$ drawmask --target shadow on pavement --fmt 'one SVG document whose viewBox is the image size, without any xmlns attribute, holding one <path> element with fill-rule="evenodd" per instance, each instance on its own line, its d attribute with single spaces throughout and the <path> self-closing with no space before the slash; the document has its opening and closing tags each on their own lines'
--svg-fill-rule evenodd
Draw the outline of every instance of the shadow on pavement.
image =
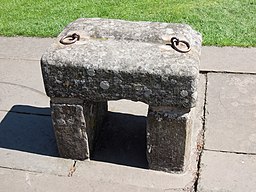
<svg viewBox="0 0 256 192">
<path fill-rule="evenodd" d="M 136 116 L 128 114 L 109 112 L 100 133 L 92 159 L 94 160 L 130 166 L 142 168 L 147 168 L 148 164 L 146 158 L 146 117 L 142 116 Z M 4 148 L 21 151 L 44 155 L 57 157 L 59 156 L 51 119 L 50 114 L 50 108 L 42 108 L 24 105 L 15 105 L 6 115 L 0 123 L 0 148 Z"/>
<path fill-rule="evenodd" d="M 10 149 L 28 152 L 44 155 L 51 156 L 59 156 L 57 148 L 56 141 L 54 133 L 50 116 L 50 108 L 40 108 L 31 106 L 19 105 L 14 105 L 11 109 L 6 115 L 0 124 L 0 147 Z"/>
</svg>

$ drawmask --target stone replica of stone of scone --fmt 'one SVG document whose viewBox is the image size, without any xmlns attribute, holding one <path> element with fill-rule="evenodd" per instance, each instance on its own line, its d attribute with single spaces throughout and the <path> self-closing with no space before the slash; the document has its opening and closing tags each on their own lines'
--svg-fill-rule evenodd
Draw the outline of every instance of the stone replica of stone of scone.
<svg viewBox="0 0 256 192">
<path fill-rule="evenodd" d="M 42 57 L 41 63 L 44 82 L 47 95 L 51 98 L 52 118 L 59 150 L 61 156 L 74 159 L 83 159 L 90 158 L 90 154 L 93 150 L 94 140 L 101 126 L 104 116 L 107 111 L 107 100 L 126 99 L 145 102 L 149 105 L 147 125 L 147 155 L 150 168 L 170 172 L 179 172 L 184 171 L 189 163 L 190 149 L 190 138 L 193 125 L 193 108 L 196 104 L 197 92 L 197 84 L 199 76 L 199 67 L 201 47 L 201 35 L 187 25 L 155 22 L 132 22 L 120 20 L 93 18 L 81 18 L 68 25 Z M 176 45 L 179 50 L 191 49 L 185 53 L 174 50 Z M 179 42 L 171 42 L 172 38 L 183 40 Z"/>
</svg>

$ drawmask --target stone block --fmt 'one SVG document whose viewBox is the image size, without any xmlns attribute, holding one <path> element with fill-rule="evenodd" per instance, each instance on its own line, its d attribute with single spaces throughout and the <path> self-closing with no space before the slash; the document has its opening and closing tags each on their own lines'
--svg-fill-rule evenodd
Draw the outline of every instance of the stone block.
<svg viewBox="0 0 256 192">
<path fill-rule="evenodd" d="M 176 106 L 189 108 L 195 106 L 197 93 L 196 89 L 199 72 L 199 61 L 201 42 L 201 36 L 187 25 L 181 24 L 160 23 L 154 22 L 131 22 L 118 20 L 104 19 L 78 19 L 65 28 L 63 32 L 59 35 L 58 40 L 62 38 L 64 35 L 76 33 L 80 35 L 80 40 L 70 45 L 63 45 L 59 41 L 55 41 L 42 57 L 41 61 L 44 80 L 47 95 L 51 97 L 58 97 L 71 98 L 69 97 L 84 98 L 96 102 L 110 100 L 127 99 L 137 101 L 141 101 L 154 106 Z M 177 52 L 168 44 L 173 36 L 185 39 L 190 43 L 191 51 L 185 54 Z"/>
<path fill-rule="evenodd" d="M 83 102 L 79 100 L 75 101 L 71 99 L 65 100 L 55 98 L 51 100 L 52 116 L 53 124 L 54 128 L 60 156 L 70 158 L 82 160 L 89 158 L 94 146 L 94 141 L 98 134 L 98 130 L 102 123 L 107 109 L 107 103 L 97 103 Z M 73 104 L 67 104 L 71 102 Z"/>
<path fill-rule="evenodd" d="M 184 170 L 184 166 L 186 166 L 188 162 L 184 162 L 189 159 L 191 140 L 192 118 L 191 116 L 193 113 L 186 109 L 169 108 L 159 107 L 149 107 L 147 122 L 147 155 L 149 163 L 149 167 L 152 169 L 165 171 L 169 172 L 174 171 L 180 172 Z M 184 158 L 188 157 L 188 159 Z"/>
<path fill-rule="evenodd" d="M 197 87 L 199 76 L 199 66 L 201 46 L 201 35 L 188 25 L 153 22 L 132 22 L 120 20 L 104 19 L 97 18 L 87 19 L 82 18 L 75 21 L 67 26 L 57 39 L 41 58 L 41 63 L 46 93 L 51 98 L 53 109 L 53 120 L 59 147 L 65 141 L 67 145 L 63 144 L 63 156 L 80 159 L 89 158 L 92 144 L 99 127 L 95 122 L 101 122 L 100 115 L 90 115 L 91 107 L 97 109 L 96 103 L 105 103 L 110 100 L 125 99 L 144 102 L 150 106 L 148 125 L 148 133 L 152 135 L 148 139 L 148 145 L 152 146 L 153 152 L 148 154 L 149 166 L 157 170 L 174 171 L 184 171 L 187 151 L 187 147 L 190 143 L 190 132 L 191 126 L 189 110 L 196 106 L 197 92 Z M 155 111 L 164 119 L 160 122 L 155 115 Z M 62 100 L 61 104 L 54 102 L 57 98 Z M 99 107 L 103 115 L 106 108 Z M 75 155 L 72 151 L 80 145 Z M 76 135 L 73 140 L 70 139 L 72 134 Z M 163 141 L 158 141 L 157 137 L 162 137 Z M 190 50 L 185 53 L 177 50 Z M 173 38 L 181 39 L 174 42 Z M 168 110 L 161 111 L 163 107 Z M 168 118 L 164 117 L 168 112 Z M 69 155 L 64 155 L 68 151 Z"/>
</svg>

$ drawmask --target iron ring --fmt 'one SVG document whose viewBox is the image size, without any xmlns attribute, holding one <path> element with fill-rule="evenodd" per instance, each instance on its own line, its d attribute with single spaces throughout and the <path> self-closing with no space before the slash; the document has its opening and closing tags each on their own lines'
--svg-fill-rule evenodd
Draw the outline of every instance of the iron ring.
<svg viewBox="0 0 256 192">
<path fill-rule="evenodd" d="M 76 34 L 78 33 L 74 33 L 70 35 L 66 35 L 61 38 L 59 42 L 65 45 L 67 45 L 75 43 L 75 42 L 80 40 L 80 35 Z"/>
<path fill-rule="evenodd" d="M 186 53 L 190 51 L 191 49 L 190 45 L 187 41 L 181 40 L 177 39 L 179 38 L 173 37 L 172 37 L 170 41 L 172 43 L 170 44 L 169 44 L 173 49 L 177 51 L 182 53 Z M 187 49 L 186 50 L 182 50 L 177 47 L 181 42 L 182 44 L 186 45 Z"/>
</svg>

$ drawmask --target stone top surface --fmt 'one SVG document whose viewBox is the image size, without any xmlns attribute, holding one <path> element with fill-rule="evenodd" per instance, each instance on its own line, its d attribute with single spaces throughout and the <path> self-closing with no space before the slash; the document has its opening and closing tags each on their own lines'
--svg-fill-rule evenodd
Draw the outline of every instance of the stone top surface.
<svg viewBox="0 0 256 192">
<path fill-rule="evenodd" d="M 67 26 L 57 40 L 43 57 L 51 65 L 83 66 L 87 68 L 113 70 L 118 71 L 138 71 L 150 73 L 155 73 L 161 75 L 169 74 L 174 75 L 190 76 L 197 75 L 199 68 L 199 60 L 201 44 L 201 36 L 188 25 L 153 22 L 130 22 L 121 20 L 103 19 L 93 18 L 95 19 L 79 19 Z M 187 53 L 180 53 L 174 50 L 170 45 L 166 45 L 172 37 L 177 37 L 190 43 L 192 50 Z M 80 40 L 70 45 L 64 45 L 59 43 L 59 39 L 65 35 L 76 33 L 80 35 Z M 182 69 L 183 73 L 179 73 Z"/>
<path fill-rule="evenodd" d="M 143 101 L 149 104 L 158 105 L 179 105 L 194 106 L 197 80 L 199 73 L 199 69 L 201 45 L 201 35 L 195 31 L 188 25 L 154 22 L 132 22 L 120 20 L 92 18 L 93 19 L 86 19 L 82 18 L 75 21 L 68 25 L 42 57 L 41 62 L 46 91 L 49 97 L 82 97 L 87 99 L 100 101 L 105 99 L 112 100 L 123 98 Z M 169 44 L 172 37 L 176 37 L 189 43 L 191 47 L 191 51 L 187 53 L 180 53 L 173 49 Z M 80 39 L 74 43 L 69 45 L 63 45 L 59 41 L 64 35 L 72 35 L 73 33 L 80 34 Z"/>
<path fill-rule="evenodd" d="M 59 37 L 67 34 L 73 31 L 82 31 L 88 36 L 95 38 L 101 38 L 121 40 L 134 40 L 143 42 L 162 43 L 164 42 L 173 36 L 176 36 L 180 38 L 184 38 L 194 45 L 196 44 L 201 45 L 201 35 L 197 32 L 192 29 L 189 25 L 183 24 L 168 23 L 158 22 L 149 22 L 141 21 L 137 22 L 113 19 L 91 18 L 81 18 L 71 23 L 60 33 Z"/>
</svg>

